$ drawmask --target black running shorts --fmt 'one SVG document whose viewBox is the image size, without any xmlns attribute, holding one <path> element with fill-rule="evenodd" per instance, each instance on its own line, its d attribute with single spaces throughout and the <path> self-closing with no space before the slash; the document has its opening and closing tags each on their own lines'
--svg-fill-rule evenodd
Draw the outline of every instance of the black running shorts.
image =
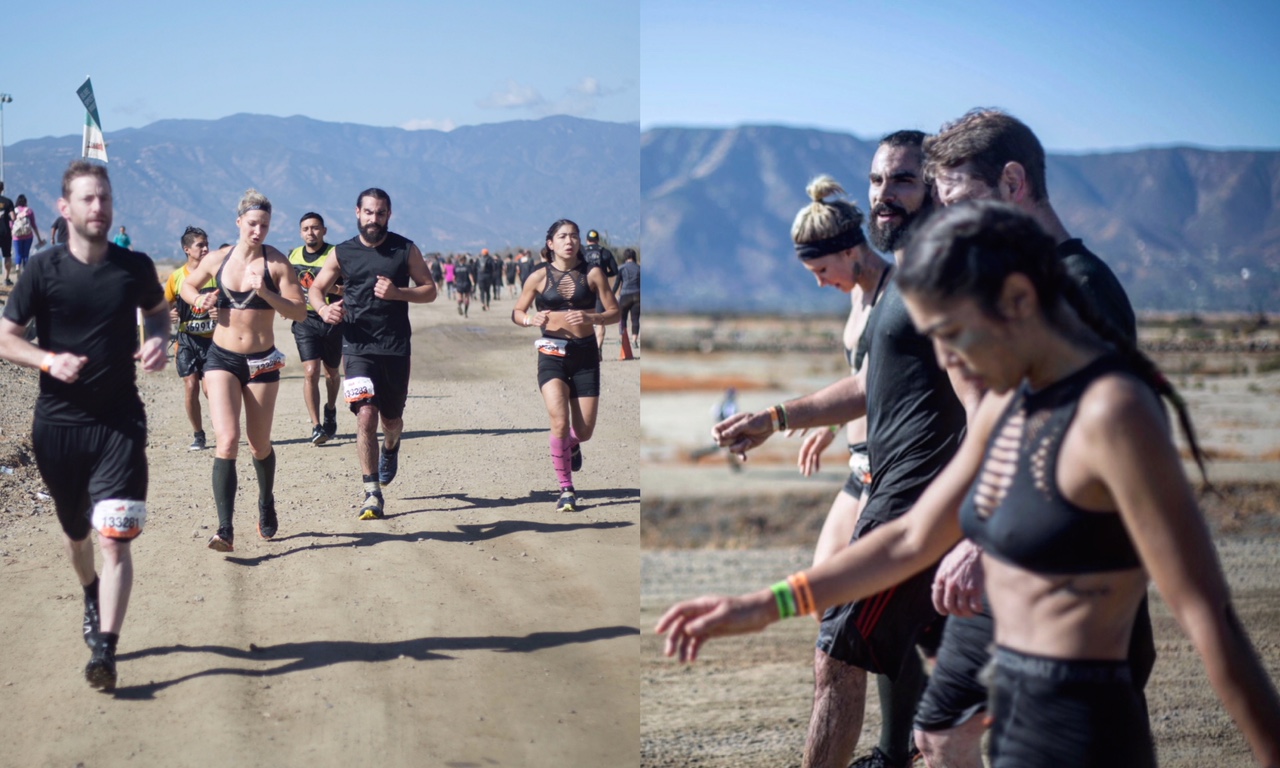
<svg viewBox="0 0 1280 768">
<path fill-rule="evenodd" d="M 280 373 L 279 369 L 265 371 L 255 376 L 251 376 L 250 361 L 266 359 L 277 351 L 274 347 L 265 351 L 245 354 L 228 351 L 213 342 L 208 352 L 204 368 L 205 372 L 220 370 L 234 374 L 242 387 L 251 383 L 258 384 L 274 383 L 280 381 Z"/>
<path fill-rule="evenodd" d="M 341 326 L 327 323 L 317 316 L 309 313 L 305 321 L 292 323 L 292 330 L 296 343 L 300 360 L 304 362 L 320 359 L 325 367 L 332 369 L 338 368 L 342 361 L 342 347 L 343 337 Z"/>
<path fill-rule="evenodd" d="M 563 357 L 538 352 L 538 382 L 540 388 L 548 382 L 554 380 L 561 380 L 568 384 L 570 398 L 591 398 L 598 397 L 600 392 L 600 364 L 598 347 L 594 335 L 579 339 L 568 339 Z"/>
<path fill-rule="evenodd" d="M 999 648 L 995 653 L 996 666 L 992 695 L 993 724 L 990 742 L 990 763 L 993 768 L 1049 768 L 1059 766 L 1088 766 L 1092 768 L 1155 768 L 1156 762 L 1146 709 L 1140 698 L 1127 661 L 1082 661 L 1045 658 Z"/>
<path fill-rule="evenodd" d="M 915 653 L 916 640 L 925 627 L 939 617 L 932 607 L 931 589 L 935 568 L 931 567 L 890 589 L 860 601 L 834 607 L 826 611 L 822 619 L 817 647 L 830 657 L 847 664 L 896 679 L 909 653 Z M 863 516 L 856 525 L 853 540 L 863 537 L 883 523 Z"/>
<path fill-rule="evenodd" d="M 82 541 L 89 535 L 93 505 L 107 499 L 145 501 L 148 487 L 148 469 L 146 455 L 146 420 L 140 416 L 133 419 L 122 418 L 114 425 L 52 425 L 36 420 L 32 430 L 32 441 L 37 467 L 53 499 L 62 529 L 73 541 Z"/>
<path fill-rule="evenodd" d="M 351 412 L 356 413 L 365 405 L 374 405 L 383 417 L 391 419 L 402 418 L 405 407 L 410 376 L 410 360 L 409 356 L 389 355 L 368 355 L 346 354 L 344 358 L 344 388 Z"/>
<path fill-rule="evenodd" d="M 177 352 L 175 358 L 177 373 L 182 379 L 192 375 L 203 376 L 206 360 L 211 343 L 211 337 L 196 336 L 179 332 Z"/>
<path fill-rule="evenodd" d="M 984 611 L 972 617 L 949 616 L 946 620 L 935 666 L 916 710 L 915 729 L 929 732 L 945 731 L 963 724 L 987 709 L 988 688 L 980 681 L 980 673 L 989 660 L 992 648 L 994 623 L 990 610 L 984 603 Z"/>
</svg>

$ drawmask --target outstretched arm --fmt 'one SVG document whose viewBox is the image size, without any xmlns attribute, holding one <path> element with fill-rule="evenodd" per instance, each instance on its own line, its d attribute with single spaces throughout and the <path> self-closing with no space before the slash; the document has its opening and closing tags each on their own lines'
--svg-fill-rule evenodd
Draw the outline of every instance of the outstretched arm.
<svg viewBox="0 0 1280 768">
<path fill-rule="evenodd" d="M 865 369 L 855 375 L 846 377 L 814 393 L 782 404 L 785 414 L 785 424 L 780 423 L 778 428 L 799 429 L 826 426 L 835 423 L 844 423 L 866 415 Z M 745 453 L 764 443 L 774 433 L 774 415 L 767 411 L 737 414 L 715 425 L 712 431 L 713 441 L 746 459 Z"/>
</svg>

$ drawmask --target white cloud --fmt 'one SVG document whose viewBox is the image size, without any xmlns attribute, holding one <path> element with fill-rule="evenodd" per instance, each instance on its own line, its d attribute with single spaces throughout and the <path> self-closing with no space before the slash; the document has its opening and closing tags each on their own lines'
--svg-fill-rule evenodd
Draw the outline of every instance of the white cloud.
<svg viewBox="0 0 1280 768">
<path fill-rule="evenodd" d="M 486 97 L 477 102 L 478 107 L 489 109 L 526 109 L 537 110 L 546 104 L 545 100 L 534 87 L 509 80 L 504 86 L 496 90 Z"/>
<path fill-rule="evenodd" d="M 406 130 L 436 130 L 444 132 L 452 131 L 457 125 L 454 120 L 447 118 L 441 119 L 427 118 L 411 119 L 399 126 Z"/>
<path fill-rule="evenodd" d="M 628 85 L 612 88 L 605 86 L 596 77 L 584 76 L 577 82 L 566 88 L 558 100 L 548 101 L 534 87 L 511 80 L 477 103 L 481 108 L 523 110 L 539 117 L 557 114 L 587 116 L 595 112 L 600 100 L 628 90 Z"/>
</svg>

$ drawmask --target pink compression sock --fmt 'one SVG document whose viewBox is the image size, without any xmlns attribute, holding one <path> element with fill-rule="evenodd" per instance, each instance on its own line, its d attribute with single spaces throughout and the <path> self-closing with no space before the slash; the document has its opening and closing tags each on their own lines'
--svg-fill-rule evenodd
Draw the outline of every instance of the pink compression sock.
<svg viewBox="0 0 1280 768">
<path fill-rule="evenodd" d="M 571 438 L 559 438 L 550 434 L 549 442 L 552 461 L 560 487 L 565 488 L 572 487 L 571 456 L 572 445 Z"/>
</svg>

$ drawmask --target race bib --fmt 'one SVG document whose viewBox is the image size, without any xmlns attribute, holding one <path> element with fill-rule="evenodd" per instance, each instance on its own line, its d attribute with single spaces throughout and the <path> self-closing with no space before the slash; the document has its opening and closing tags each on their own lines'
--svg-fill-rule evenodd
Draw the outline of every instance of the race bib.
<svg viewBox="0 0 1280 768">
<path fill-rule="evenodd" d="M 869 455 L 867 453 L 859 451 L 851 454 L 849 462 L 850 469 L 860 480 L 864 484 L 869 486 L 872 480 Z"/>
<path fill-rule="evenodd" d="M 144 526 L 147 514 L 145 502 L 136 500 L 104 500 L 95 504 L 92 515 L 92 524 L 100 535 L 115 539 L 133 539 L 140 534 Z"/>
<path fill-rule="evenodd" d="M 356 377 L 344 379 L 344 395 L 346 402 L 352 403 L 370 399 L 374 397 L 375 393 L 374 385 L 371 379 L 367 377 Z"/>
<path fill-rule="evenodd" d="M 213 332 L 215 325 L 215 321 L 211 318 L 206 317 L 199 319 L 193 319 L 186 322 L 184 327 L 180 330 L 192 335 L 207 335 Z"/>
<path fill-rule="evenodd" d="M 277 349 L 273 349 L 272 352 L 263 358 L 246 360 L 249 368 L 249 378 L 252 379 L 266 373 L 279 370 L 285 367 L 285 362 L 286 356 Z"/>
<path fill-rule="evenodd" d="M 541 337 L 535 341 L 534 346 L 540 353 L 558 357 L 565 357 L 568 341 L 563 339 Z"/>
</svg>

